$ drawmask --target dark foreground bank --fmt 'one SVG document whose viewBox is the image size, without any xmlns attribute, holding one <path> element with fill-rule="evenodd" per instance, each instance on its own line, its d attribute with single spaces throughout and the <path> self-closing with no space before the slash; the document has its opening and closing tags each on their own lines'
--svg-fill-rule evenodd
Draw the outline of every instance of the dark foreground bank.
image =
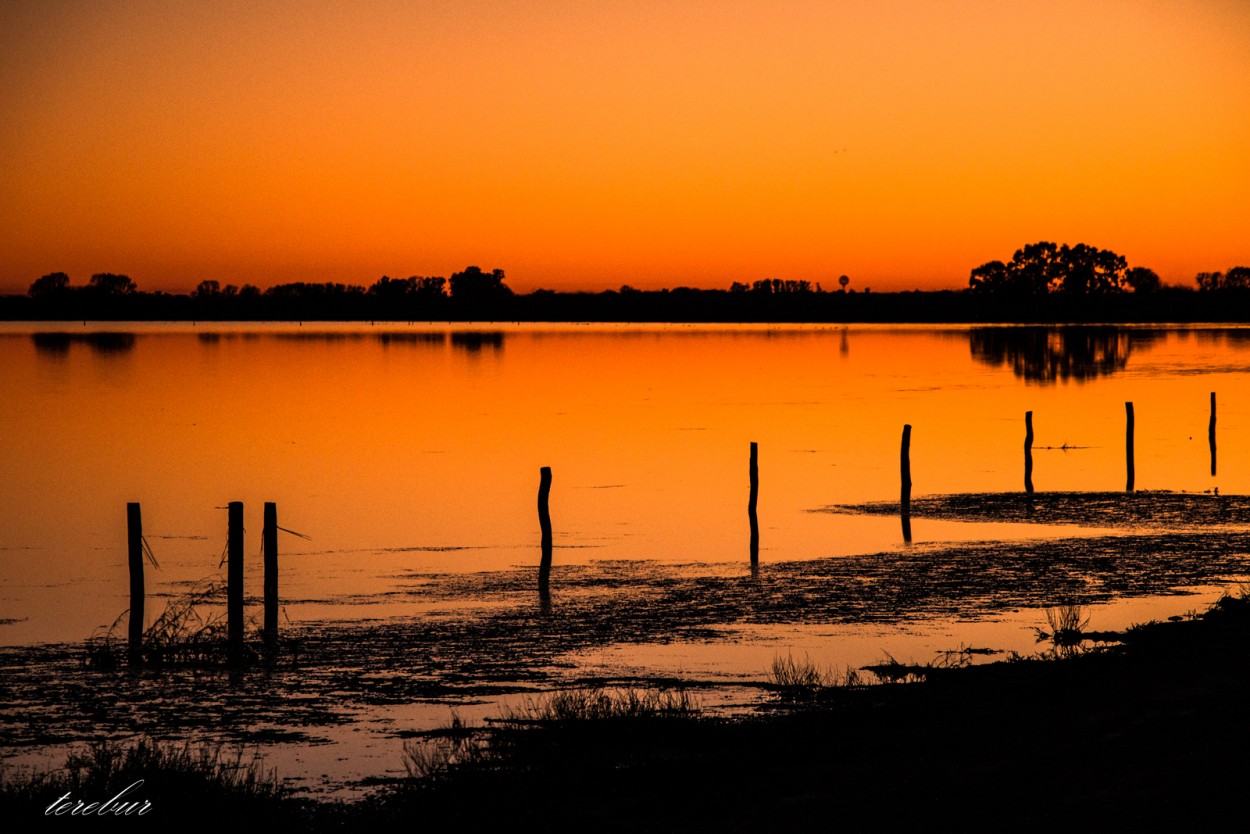
<svg viewBox="0 0 1250 834">
<path fill-rule="evenodd" d="M 220 768 L 206 759 L 143 760 L 107 763 L 105 778 L 92 783 L 88 767 L 68 786 L 64 772 L 31 783 L 8 780 L 3 791 L 4 816 L 58 822 L 43 813 L 64 792 L 103 800 L 142 777 L 154 810 L 146 814 L 92 819 L 123 831 L 142 825 L 181 825 L 186 819 L 288 822 L 304 830 L 481 830 L 504 829 L 651 831 L 889 830 L 944 823 L 980 830 L 1157 826 L 1239 825 L 1245 816 L 1250 770 L 1245 754 L 1250 737 L 1250 600 L 1227 597 L 1199 618 L 1133 628 L 1115 645 L 964 668 L 926 669 L 920 682 L 844 688 L 791 688 L 789 705 L 768 716 L 737 720 L 702 718 L 680 697 L 627 704 L 590 697 L 532 710 L 482 729 L 455 728 L 411 746 L 410 766 L 427 777 L 387 787 L 375 797 L 349 805 L 328 805 L 284 796 L 256 770 Z M 77 826 L 67 812 L 59 822 Z"/>
</svg>

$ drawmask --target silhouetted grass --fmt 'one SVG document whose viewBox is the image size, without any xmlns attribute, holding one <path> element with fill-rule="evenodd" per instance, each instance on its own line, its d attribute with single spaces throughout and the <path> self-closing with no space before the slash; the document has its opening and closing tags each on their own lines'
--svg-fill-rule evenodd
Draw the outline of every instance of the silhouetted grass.
<svg viewBox="0 0 1250 834">
<path fill-rule="evenodd" d="M 584 688 L 557 691 L 539 699 L 527 699 L 518 707 L 507 707 L 495 722 L 507 725 L 560 722 L 652 719 L 670 717 L 690 718 L 701 713 L 701 708 L 693 697 L 683 690 L 657 690 Z"/>
<path fill-rule="evenodd" d="M 774 657 L 769 672 L 769 682 L 783 699 L 792 700 L 816 698 L 829 689 L 858 687 L 864 685 L 857 669 L 848 669 L 839 673 L 833 666 L 821 668 L 806 655 L 802 660 L 796 660 L 789 652 L 784 658 L 779 655 Z"/>
<path fill-rule="evenodd" d="M 224 614 L 226 585 L 218 575 L 197 581 L 181 596 L 169 601 L 160 615 L 144 630 L 141 643 L 140 662 L 146 668 L 181 667 L 203 668 L 224 667 L 232 663 Z M 128 658 L 128 639 L 123 630 L 128 611 L 123 613 L 106 629 L 100 628 L 87 639 L 83 661 L 84 667 L 101 671 L 117 669 Z M 247 632 L 255 638 L 244 642 L 240 663 L 253 662 L 264 655 L 263 640 L 255 616 L 247 619 Z"/>
<path fill-rule="evenodd" d="M 1082 606 L 1076 605 L 1065 605 L 1049 608 L 1046 612 L 1046 620 L 1051 629 L 1050 638 L 1056 646 L 1069 646 L 1078 645 L 1084 638 L 1084 629 L 1089 625 L 1089 618 Z"/>
<path fill-rule="evenodd" d="M 470 727 L 453 713 L 451 725 L 405 742 L 402 759 L 406 771 L 412 779 L 428 784 L 444 780 L 462 766 L 488 770 L 515 760 L 538 736 L 528 731 L 538 728 L 561 730 L 580 738 L 635 731 L 640 724 L 695 719 L 703 713 L 696 699 L 683 690 L 609 689 L 594 687 L 562 690 L 536 698 L 527 698 L 519 705 L 502 708 L 499 717 L 487 719 L 487 727 Z"/>
<path fill-rule="evenodd" d="M 231 755 L 222 745 L 198 745 L 157 742 L 145 737 L 128 743 L 101 741 L 71 752 L 58 770 L 18 774 L 0 771 L 0 802 L 7 807 L 41 812 L 61 797 L 87 802 L 104 802 L 126 791 L 120 802 L 138 804 L 130 818 L 136 817 L 146 802 L 150 807 L 143 816 L 174 819 L 194 808 L 207 808 L 214 815 L 235 811 L 240 817 L 278 813 L 280 803 L 289 796 L 273 770 L 266 770 L 257 752 L 248 758 L 241 749 Z"/>
</svg>

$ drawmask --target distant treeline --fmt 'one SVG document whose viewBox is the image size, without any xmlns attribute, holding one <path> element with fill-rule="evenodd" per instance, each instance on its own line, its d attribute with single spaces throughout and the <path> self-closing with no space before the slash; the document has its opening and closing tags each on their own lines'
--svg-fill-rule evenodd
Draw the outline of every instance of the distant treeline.
<svg viewBox="0 0 1250 834">
<path fill-rule="evenodd" d="M 86 286 L 75 286 L 64 272 L 46 275 L 33 282 L 26 296 L 0 296 L 0 318 L 9 320 L 400 321 L 804 322 L 883 322 L 947 323 L 1010 322 L 1250 322 L 1250 269 L 1236 266 L 1225 273 L 1200 273 L 1194 289 L 1164 286 L 1152 271 L 1139 267 L 1127 269 L 1123 257 L 1082 244 L 1072 248 L 1043 242 L 1022 248 L 1009 263 L 994 261 L 972 270 L 968 290 L 882 293 L 849 288 L 850 278 L 842 276 L 836 291 L 805 281 L 765 279 L 720 290 L 679 288 L 650 291 L 626 287 L 602 292 L 557 292 L 544 289 L 519 295 L 506 285 L 503 269 L 487 271 L 472 266 L 447 278 L 437 277 L 382 278 L 370 286 L 335 283 L 288 283 L 265 289 L 202 281 L 191 294 L 143 293 L 129 276 L 106 273 L 94 275 Z"/>
</svg>

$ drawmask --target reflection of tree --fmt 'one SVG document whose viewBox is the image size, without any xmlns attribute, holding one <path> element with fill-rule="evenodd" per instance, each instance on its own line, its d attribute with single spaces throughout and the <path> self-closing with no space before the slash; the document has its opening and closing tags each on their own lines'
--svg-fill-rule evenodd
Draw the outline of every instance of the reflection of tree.
<svg viewBox="0 0 1250 834">
<path fill-rule="evenodd" d="M 993 367 L 1009 365 L 1017 377 L 1033 383 L 1048 384 L 1058 381 L 1082 381 L 1114 373 L 1125 368 L 1132 346 L 1156 339 L 1155 334 L 1112 327 L 1015 327 L 1009 328 L 976 328 L 970 331 L 971 354 L 975 360 Z"/>
<path fill-rule="evenodd" d="M 135 345 L 135 335 L 131 333 L 109 332 L 80 334 L 58 333 L 35 333 L 30 335 L 37 351 L 41 353 L 60 355 L 67 353 L 72 344 L 86 344 L 98 353 L 105 355 L 120 354 L 130 351 Z"/>
<path fill-rule="evenodd" d="M 417 347 L 432 346 L 442 346 L 446 340 L 446 334 L 442 332 L 421 332 L 419 333 L 379 333 L 377 338 L 381 345 L 385 347 L 404 345 Z"/>
<path fill-rule="evenodd" d="M 479 353 L 485 348 L 495 351 L 501 350 L 504 342 L 504 332 L 471 332 L 452 332 L 451 337 L 451 343 L 454 348 L 462 349 L 469 353 Z"/>
</svg>

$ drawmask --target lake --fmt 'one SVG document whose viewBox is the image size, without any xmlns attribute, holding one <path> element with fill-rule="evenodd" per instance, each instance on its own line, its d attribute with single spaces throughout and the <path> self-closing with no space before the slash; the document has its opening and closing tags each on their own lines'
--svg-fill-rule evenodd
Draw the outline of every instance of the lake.
<svg viewBox="0 0 1250 834">
<path fill-rule="evenodd" d="M 161 568 L 147 570 L 148 621 L 198 581 L 225 574 L 226 503 L 245 502 L 248 615 L 259 610 L 261 506 L 277 502 L 281 537 L 283 629 L 307 637 L 311 653 L 337 633 L 392 652 L 356 664 L 410 673 L 439 686 L 382 699 L 373 681 L 367 708 L 343 695 L 347 719 L 273 746 L 284 772 L 327 783 L 398 768 L 397 731 L 445 723 L 451 705 L 467 716 L 489 715 L 507 695 L 583 679 L 691 681 L 723 709 L 751 708 L 772 658 L 790 653 L 844 668 L 893 658 L 925 662 L 963 645 L 1030 652 L 1046 607 L 1074 601 L 1087 605 L 1093 628 L 1110 629 L 1199 609 L 1248 574 L 1242 548 L 1225 543 L 1246 532 L 1241 523 L 1214 530 L 1145 520 L 1126 527 L 1094 517 L 1061 525 L 914 516 L 908 545 L 895 514 L 846 511 L 850 505 L 899 501 L 900 433 L 910 424 L 913 497 L 1023 491 L 1024 412 L 1034 413 L 1033 481 L 1039 493 L 1125 490 L 1125 402 L 1134 403 L 1135 489 L 1216 497 L 1250 493 L 1250 329 L 1202 326 L 1049 328 L 888 326 L 153 324 L 0 324 L 0 484 L 0 639 L 11 669 L 24 669 L 28 652 L 81 641 L 116 622 L 128 606 L 126 503 L 141 501 L 145 535 Z M 1211 544 L 1218 556 L 1157 571 L 1139 553 L 1131 570 L 1115 555 L 1043 578 L 1039 560 L 1083 559 L 1129 539 L 1166 534 L 1181 557 Z M 554 546 L 551 605 L 541 609 L 537 593 L 539 468 L 551 466 Z M 759 446 L 759 567 L 752 571 L 748 554 L 748 452 Z M 1004 542 L 1032 559 L 992 579 Z M 36 749 L 11 713 L 5 751 Z M 555 635 L 532 659 L 518 646 L 531 629 Z M 1208 441 L 1211 392 L 1218 400 L 1216 471 Z M 455 682 L 476 672 L 498 688 L 455 690 Z M 502 651 L 512 666 L 489 666 Z"/>
</svg>

